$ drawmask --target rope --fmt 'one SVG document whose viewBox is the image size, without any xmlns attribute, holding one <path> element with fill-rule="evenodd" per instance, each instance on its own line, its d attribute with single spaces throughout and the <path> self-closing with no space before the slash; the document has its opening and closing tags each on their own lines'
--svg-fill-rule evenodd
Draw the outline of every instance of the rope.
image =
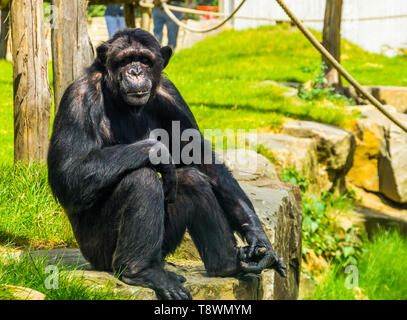
<svg viewBox="0 0 407 320">
<path fill-rule="evenodd" d="M 203 14 L 220 17 L 226 17 L 227 15 L 223 13 L 206 11 L 186 8 L 170 5 L 166 5 L 171 11 L 187 13 L 196 14 Z M 407 18 L 407 14 L 402 14 L 404 15 L 384 16 L 369 17 L 351 18 L 344 18 L 340 21 L 345 22 L 361 21 L 384 20 L 404 18 Z M 235 18 L 238 19 L 260 21 L 267 21 L 271 22 L 282 21 L 291 21 L 290 19 L 280 18 L 255 17 L 253 17 L 236 15 Z M 304 23 L 321 23 L 325 21 L 322 19 L 299 19 Z"/>
<path fill-rule="evenodd" d="M 340 64 L 321 44 L 315 37 L 301 22 L 287 6 L 283 0 L 276 0 L 281 7 L 300 30 L 319 52 L 326 58 L 345 79 L 361 94 L 368 100 L 385 116 L 402 130 L 407 133 L 407 127 L 405 126 L 388 112 L 381 103 L 361 86 Z"/>
<path fill-rule="evenodd" d="M 238 7 L 231 13 L 232 14 L 220 23 L 215 26 L 207 28 L 208 29 L 200 29 L 191 27 L 182 22 L 170 11 L 169 7 L 166 2 L 168 1 L 166 0 L 161 0 L 161 3 L 163 8 L 165 12 L 171 19 L 171 20 L 179 26 L 191 32 L 201 33 L 205 33 L 218 29 L 234 17 L 235 13 L 236 14 L 246 1 L 247 0 L 242 0 Z M 208 14 L 208 12 L 205 13 Z"/>
<path fill-rule="evenodd" d="M 335 68 L 348 82 L 387 118 L 407 134 L 407 127 L 403 125 L 400 121 L 391 115 L 377 99 L 363 88 L 341 65 L 329 52 L 302 23 L 287 6 L 283 0 L 276 0 L 279 5 L 292 21 L 312 44 Z M 191 32 L 206 33 L 217 29 L 233 18 L 246 1 L 247 0 L 242 0 L 239 6 L 234 10 L 230 16 L 216 26 L 205 29 L 198 29 L 190 27 L 183 23 L 170 11 L 170 7 L 167 3 L 167 0 L 161 0 L 161 5 L 168 16 L 180 27 L 182 27 Z M 393 17 L 405 17 L 403 15 Z M 207 12 L 203 12 L 207 14 L 214 14 Z M 368 20 L 373 18 L 364 18 Z M 143 0 L 140 5 L 144 4 Z M 378 18 L 385 18 L 383 17 L 375 17 Z"/>
</svg>

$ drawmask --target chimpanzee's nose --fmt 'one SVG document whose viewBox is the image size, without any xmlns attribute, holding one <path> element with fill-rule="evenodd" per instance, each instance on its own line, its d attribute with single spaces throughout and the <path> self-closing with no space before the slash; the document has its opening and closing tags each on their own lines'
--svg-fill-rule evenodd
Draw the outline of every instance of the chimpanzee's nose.
<svg viewBox="0 0 407 320">
<path fill-rule="evenodd" d="M 141 68 L 137 67 L 133 68 L 131 68 L 128 70 L 128 74 L 132 76 L 136 76 L 136 77 L 140 75 L 142 72 Z"/>
</svg>

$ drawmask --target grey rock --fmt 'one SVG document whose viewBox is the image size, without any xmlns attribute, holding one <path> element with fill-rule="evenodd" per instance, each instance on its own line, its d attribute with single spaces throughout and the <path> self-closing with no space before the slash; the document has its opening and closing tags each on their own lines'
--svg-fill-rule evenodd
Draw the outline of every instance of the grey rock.
<svg viewBox="0 0 407 320">
<path fill-rule="evenodd" d="M 273 134 L 262 134 L 249 136 L 248 139 L 252 144 L 256 143 L 271 151 L 276 161 L 275 165 L 278 172 L 281 173 L 285 167 L 294 167 L 302 174 L 312 179 L 316 188 L 325 187 L 330 184 L 329 183 L 327 172 L 322 169 L 319 165 L 317 155 L 317 143 L 312 139 L 295 137 L 287 135 Z"/>
<path fill-rule="evenodd" d="M 389 125 L 385 127 L 384 134 L 384 142 L 381 146 L 378 160 L 379 182 L 379 188 L 380 192 L 393 201 L 400 203 L 407 203 L 407 134 L 394 125 Z M 407 124 L 407 116 L 401 115 L 400 113 L 399 120 L 402 119 L 405 124 Z"/>
<path fill-rule="evenodd" d="M 19 300 L 44 300 L 46 296 L 44 293 L 34 290 L 33 289 L 19 286 L 9 285 L 5 285 L 0 287 L 0 291 L 2 291 L 2 293 L 10 296 L 14 299 Z"/>
<path fill-rule="evenodd" d="M 352 165 L 355 146 L 355 140 L 354 135 L 350 132 L 334 126 L 308 121 L 291 121 L 283 124 L 283 128 L 282 133 L 303 138 L 310 138 L 316 141 L 317 148 L 318 162 L 326 167 L 329 179 L 332 183 L 332 189 L 337 189 L 342 192 L 345 188 L 345 177 Z"/>
<path fill-rule="evenodd" d="M 274 166 L 268 159 L 263 156 L 252 150 L 246 149 L 230 149 L 216 152 L 219 159 L 224 162 L 227 167 L 231 170 L 233 176 L 238 180 L 248 181 L 252 180 L 256 180 L 260 178 L 268 178 L 274 180 L 278 180 L 278 176 L 276 170 Z"/>
<path fill-rule="evenodd" d="M 274 249 L 287 265 L 287 278 L 282 278 L 272 270 L 263 271 L 261 287 L 263 294 L 262 299 L 266 300 L 279 299 L 297 299 L 298 295 L 301 260 L 302 234 L 302 214 L 301 193 L 298 186 L 291 184 L 274 181 L 263 185 L 258 186 L 245 182 L 241 182 L 240 185 L 250 198 L 261 221 L 264 229 L 272 244 Z"/>
<path fill-rule="evenodd" d="M 379 192 L 391 200 L 400 203 L 407 203 L 407 134 L 395 125 L 376 109 L 372 106 L 359 106 L 354 108 L 361 111 L 362 118 L 356 120 L 355 130 L 357 141 L 355 156 L 355 167 L 350 172 L 350 178 L 356 185 L 375 192 Z M 387 111 L 400 121 L 407 125 L 407 115 L 399 113 L 392 106 L 386 106 Z"/>
</svg>

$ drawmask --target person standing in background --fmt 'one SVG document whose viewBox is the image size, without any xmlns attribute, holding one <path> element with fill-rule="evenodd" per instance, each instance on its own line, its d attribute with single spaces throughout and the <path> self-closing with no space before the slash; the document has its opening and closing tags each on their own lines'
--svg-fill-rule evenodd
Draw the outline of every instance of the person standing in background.
<svg viewBox="0 0 407 320">
<path fill-rule="evenodd" d="M 115 33 L 120 30 L 122 30 L 126 28 L 126 24 L 124 16 L 124 6 L 119 4 L 115 5 L 107 5 L 106 7 L 105 14 L 105 18 L 109 35 L 111 39 Z"/>
<path fill-rule="evenodd" d="M 168 45 L 174 50 L 176 47 L 179 28 L 177 24 L 173 22 L 170 18 L 164 11 L 161 7 L 155 7 L 152 12 L 154 24 L 154 34 L 160 44 L 162 43 L 163 29 L 164 25 L 166 25 L 167 29 Z M 170 4 L 174 6 L 179 6 L 179 7 L 183 6 L 184 1 L 171 1 Z M 179 19 L 183 18 L 182 17 L 182 13 L 173 11 L 174 15 Z"/>
</svg>

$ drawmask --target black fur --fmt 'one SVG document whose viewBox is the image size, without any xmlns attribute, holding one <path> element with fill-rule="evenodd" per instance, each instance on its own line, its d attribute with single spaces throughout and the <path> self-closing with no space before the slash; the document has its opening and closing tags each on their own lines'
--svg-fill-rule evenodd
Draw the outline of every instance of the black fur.
<svg viewBox="0 0 407 320">
<path fill-rule="evenodd" d="M 199 129 L 192 114 L 176 87 L 161 74 L 171 57 L 171 49 L 167 47 L 161 48 L 153 36 L 139 29 L 121 31 L 97 49 L 97 58 L 84 76 L 73 83 L 66 91 L 62 99 L 55 119 L 48 157 L 49 181 L 52 191 L 66 212 L 83 255 L 96 269 L 122 271 L 121 279 L 130 284 L 146 286 L 154 289 L 158 297 L 164 299 L 190 299 L 190 294 L 182 285 L 184 278 L 164 270 L 163 265 L 165 256 L 177 248 L 187 227 L 209 273 L 218 276 L 235 275 L 246 272 L 260 272 L 265 268 L 274 268 L 284 275 L 284 264 L 273 251 L 249 200 L 223 164 L 172 164 L 153 165 L 148 158 L 150 150 L 158 145 L 167 150 L 159 141 L 149 139 L 150 131 L 161 127 L 171 133 L 173 121 L 180 121 L 181 129 Z M 233 231 L 242 235 L 248 242 L 248 247 L 237 249 Z M 202 149 L 207 146 L 202 138 Z M 156 172 L 161 172 L 161 180 Z"/>
</svg>

